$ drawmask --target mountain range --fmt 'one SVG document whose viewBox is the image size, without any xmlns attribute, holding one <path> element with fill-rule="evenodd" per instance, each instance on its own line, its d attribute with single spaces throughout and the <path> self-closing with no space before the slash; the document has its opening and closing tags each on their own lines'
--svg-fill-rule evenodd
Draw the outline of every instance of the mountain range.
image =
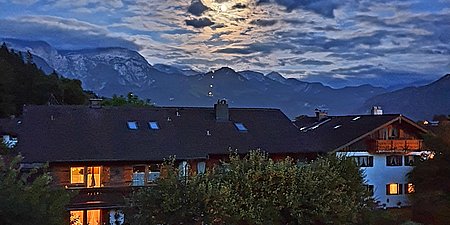
<svg viewBox="0 0 450 225">
<path fill-rule="evenodd" d="M 85 89 L 93 91 L 101 96 L 109 97 L 115 94 L 122 95 L 132 92 L 142 98 L 148 98 L 158 105 L 163 106 L 210 106 L 219 99 L 227 99 L 232 107 L 263 107 L 280 108 L 291 118 L 304 114 L 312 114 L 316 108 L 326 109 L 333 115 L 367 113 L 373 105 L 382 106 L 387 113 L 402 113 L 414 119 L 429 119 L 435 114 L 450 114 L 450 74 L 435 82 L 422 86 L 426 81 L 416 83 L 411 87 L 395 90 L 367 85 L 333 88 L 317 82 L 307 82 L 292 78 L 286 78 L 276 72 L 265 74 L 253 71 L 235 71 L 226 67 L 217 70 L 204 73 L 187 68 L 179 68 L 175 66 L 160 64 L 151 65 L 138 52 L 123 48 L 104 48 L 73 50 L 57 50 L 47 43 L 42 41 L 29 41 L 14 39 L 2 39 L 9 47 L 19 51 L 30 51 L 33 55 L 34 62 L 43 70 L 48 73 L 54 70 L 66 77 L 81 80 Z"/>
</svg>

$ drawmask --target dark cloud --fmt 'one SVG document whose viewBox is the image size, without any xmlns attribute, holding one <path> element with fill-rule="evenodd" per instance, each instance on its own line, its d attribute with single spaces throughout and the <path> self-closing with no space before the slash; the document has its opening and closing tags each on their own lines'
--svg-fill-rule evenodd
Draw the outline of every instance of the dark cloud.
<svg viewBox="0 0 450 225">
<path fill-rule="evenodd" d="M 323 16 L 330 18 L 334 18 L 334 13 L 333 11 L 339 7 L 339 2 L 341 1 L 333 0 L 260 0 L 256 3 L 261 4 L 266 4 L 270 2 L 273 2 L 283 6 L 287 8 L 285 9 L 290 12 L 291 11 L 298 8 L 310 11 L 312 11 Z"/>
<path fill-rule="evenodd" d="M 275 20 L 270 20 L 260 19 L 256 19 L 258 20 L 253 20 L 249 23 L 251 24 L 261 26 L 270 26 L 274 25 L 279 21 Z"/>
<path fill-rule="evenodd" d="M 324 61 L 312 59 L 306 59 L 308 60 L 304 60 L 300 62 L 300 64 L 307 65 L 318 65 L 316 66 L 325 65 L 330 65 L 334 63 L 329 61 Z"/>
<path fill-rule="evenodd" d="M 233 4 L 232 9 L 243 9 L 248 7 L 246 5 L 241 3 L 238 3 L 234 5 Z"/>
<path fill-rule="evenodd" d="M 196 16 L 201 16 L 204 12 L 208 10 L 209 8 L 206 6 L 199 0 L 200 1 L 193 1 L 191 5 L 188 8 L 188 12 Z"/>
<path fill-rule="evenodd" d="M 185 19 L 186 25 L 195 27 L 196 28 L 201 28 L 214 25 L 214 21 L 213 23 L 209 18 L 202 18 L 198 19 L 194 19 L 186 20 Z"/>
</svg>

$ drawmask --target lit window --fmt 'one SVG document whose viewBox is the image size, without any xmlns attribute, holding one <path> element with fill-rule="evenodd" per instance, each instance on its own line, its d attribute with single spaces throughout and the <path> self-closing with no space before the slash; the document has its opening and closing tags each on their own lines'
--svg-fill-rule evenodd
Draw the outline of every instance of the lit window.
<svg viewBox="0 0 450 225">
<path fill-rule="evenodd" d="M 386 165 L 389 166 L 402 166 L 402 156 L 400 155 L 393 155 L 391 156 L 386 156 Z"/>
<path fill-rule="evenodd" d="M 135 121 L 128 121 L 127 124 L 129 129 L 133 130 L 137 130 L 138 128 L 137 122 Z"/>
<path fill-rule="evenodd" d="M 145 182 L 145 166 L 136 166 L 134 167 L 133 168 L 132 185 L 133 186 L 144 186 Z"/>
<path fill-rule="evenodd" d="M 389 195 L 400 195 L 402 194 L 402 190 L 403 186 L 402 184 L 394 183 L 390 184 L 387 184 L 386 187 L 386 194 Z"/>
<path fill-rule="evenodd" d="M 355 161 L 358 167 L 373 167 L 373 156 L 354 156 L 356 157 L 352 157 Z"/>
<path fill-rule="evenodd" d="M 87 210 L 87 224 L 90 225 L 100 225 L 101 223 L 101 216 L 100 210 Z"/>
<path fill-rule="evenodd" d="M 405 185 L 405 193 L 410 194 L 414 193 L 415 191 L 415 186 L 411 183 L 409 183 Z"/>
<path fill-rule="evenodd" d="M 204 174 L 206 170 L 206 163 L 204 162 L 198 162 L 197 165 L 197 173 L 200 174 Z"/>
<path fill-rule="evenodd" d="M 247 132 L 248 130 L 244 125 L 243 123 L 234 123 L 237 129 L 241 132 Z"/>
<path fill-rule="evenodd" d="M 88 167 L 87 170 L 88 170 L 87 179 L 87 187 L 100 187 L 101 182 L 100 181 L 100 173 L 101 167 Z"/>
<path fill-rule="evenodd" d="M 84 184 L 84 167 L 71 167 L 71 184 Z"/>
<path fill-rule="evenodd" d="M 152 121 L 150 122 L 149 123 L 149 128 L 154 130 L 158 130 L 159 128 L 159 126 L 157 122 Z"/>
<path fill-rule="evenodd" d="M 151 164 L 150 166 L 149 164 L 148 170 L 149 168 L 148 178 L 148 182 L 151 183 L 155 182 L 160 176 L 160 166 L 157 164 Z"/>
<path fill-rule="evenodd" d="M 83 225 L 84 215 L 83 211 L 79 210 L 81 211 L 70 211 L 70 224 L 73 225 Z"/>
<path fill-rule="evenodd" d="M 414 166 L 417 161 L 419 160 L 420 156 L 412 155 L 407 155 L 409 156 L 404 156 L 404 162 L 405 166 Z"/>
</svg>

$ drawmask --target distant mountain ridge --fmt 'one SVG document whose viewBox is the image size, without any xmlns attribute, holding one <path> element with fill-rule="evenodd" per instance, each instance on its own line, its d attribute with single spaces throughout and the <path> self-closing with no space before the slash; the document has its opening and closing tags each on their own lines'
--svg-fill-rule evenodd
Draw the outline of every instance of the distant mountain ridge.
<svg viewBox="0 0 450 225">
<path fill-rule="evenodd" d="M 307 82 L 292 78 L 286 78 L 276 72 L 272 72 L 266 75 L 253 71 L 242 71 L 238 72 L 226 67 L 205 73 L 201 73 L 193 70 L 162 64 L 151 65 L 138 52 L 123 48 L 104 48 L 73 50 L 56 50 L 47 43 L 39 41 L 35 42 L 12 39 L 3 39 L 11 47 L 20 51 L 30 51 L 35 57 L 35 63 L 44 68 L 54 70 L 66 77 L 80 79 L 85 89 L 91 90 L 100 95 L 109 97 L 114 94 L 125 94 L 131 91 L 143 98 L 149 98 L 158 105 L 165 106 L 210 106 L 221 97 L 229 100 L 231 107 L 269 107 L 280 108 L 291 118 L 304 114 L 312 114 L 316 108 L 328 109 L 331 114 L 339 114 L 362 113 L 371 107 L 371 102 L 367 102 L 368 98 L 377 99 L 377 95 L 387 93 L 386 89 L 369 85 L 364 85 L 340 88 L 332 88 L 317 82 Z"/>
</svg>

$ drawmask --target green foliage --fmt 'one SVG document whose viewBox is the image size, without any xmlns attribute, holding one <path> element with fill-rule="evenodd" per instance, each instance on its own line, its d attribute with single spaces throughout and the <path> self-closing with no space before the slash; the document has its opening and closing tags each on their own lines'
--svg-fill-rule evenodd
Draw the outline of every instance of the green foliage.
<svg viewBox="0 0 450 225">
<path fill-rule="evenodd" d="M 27 52 L 25 58 L 25 63 L 21 53 L 16 53 L 8 49 L 4 43 L 0 48 L 0 117 L 4 117 L 12 115 L 17 115 L 21 113 L 24 104 L 35 104 L 39 105 L 46 104 L 52 99 L 57 103 L 62 104 L 84 104 L 87 98 L 81 87 L 81 81 L 69 79 L 61 77 L 55 72 L 47 75 L 34 64 L 32 54 Z"/>
<path fill-rule="evenodd" d="M 119 96 L 115 95 L 110 99 L 106 99 L 102 101 L 102 105 L 105 106 L 128 106 L 147 107 L 153 107 L 154 105 L 151 101 L 150 99 L 143 100 L 141 99 L 136 95 L 131 92 L 129 92 L 125 98 L 123 95 Z"/>
<path fill-rule="evenodd" d="M 450 125 L 442 125 L 439 129 L 435 131 L 435 135 L 429 135 L 425 137 L 425 145 L 436 153 L 434 157 L 435 158 L 419 163 L 409 175 L 410 180 L 415 186 L 416 193 L 411 196 L 413 215 L 413 220 L 426 224 L 432 224 L 439 225 L 450 224 L 450 138 Z"/>
<path fill-rule="evenodd" d="M 176 166 L 168 166 L 168 176 L 160 179 L 157 186 L 138 190 L 130 199 L 130 205 L 135 217 L 130 220 L 131 224 L 199 224 L 203 223 L 210 224 L 310 224 L 357 224 L 362 221 L 360 217 L 361 213 L 369 208 L 368 204 L 371 200 L 368 193 L 362 185 L 363 177 L 355 163 L 350 159 L 331 156 L 319 159 L 309 163 L 297 165 L 290 157 L 278 162 L 269 158 L 267 154 L 259 151 L 251 151 L 247 156 L 241 157 L 236 154 L 232 154 L 227 162 L 223 162 L 207 173 L 181 179 L 177 175 Z"/>
<path fill-rule="evenodd" d="M 0 155 L 0 224 L 17 225 L 60 225 L 66 223 L 64 215 L 67 214 L 65 207 L 68 203 L 70 198 L 69 194 L 63 189 L 52 187 L 50 184 L 52 179 L 49 173 L 34 169 L 27 171 L 20 170 L 20 163 L 22 159 L 21 155 L 10 154 L 8 149 L 2 145 L 2 155 Z"/>
</svg>

